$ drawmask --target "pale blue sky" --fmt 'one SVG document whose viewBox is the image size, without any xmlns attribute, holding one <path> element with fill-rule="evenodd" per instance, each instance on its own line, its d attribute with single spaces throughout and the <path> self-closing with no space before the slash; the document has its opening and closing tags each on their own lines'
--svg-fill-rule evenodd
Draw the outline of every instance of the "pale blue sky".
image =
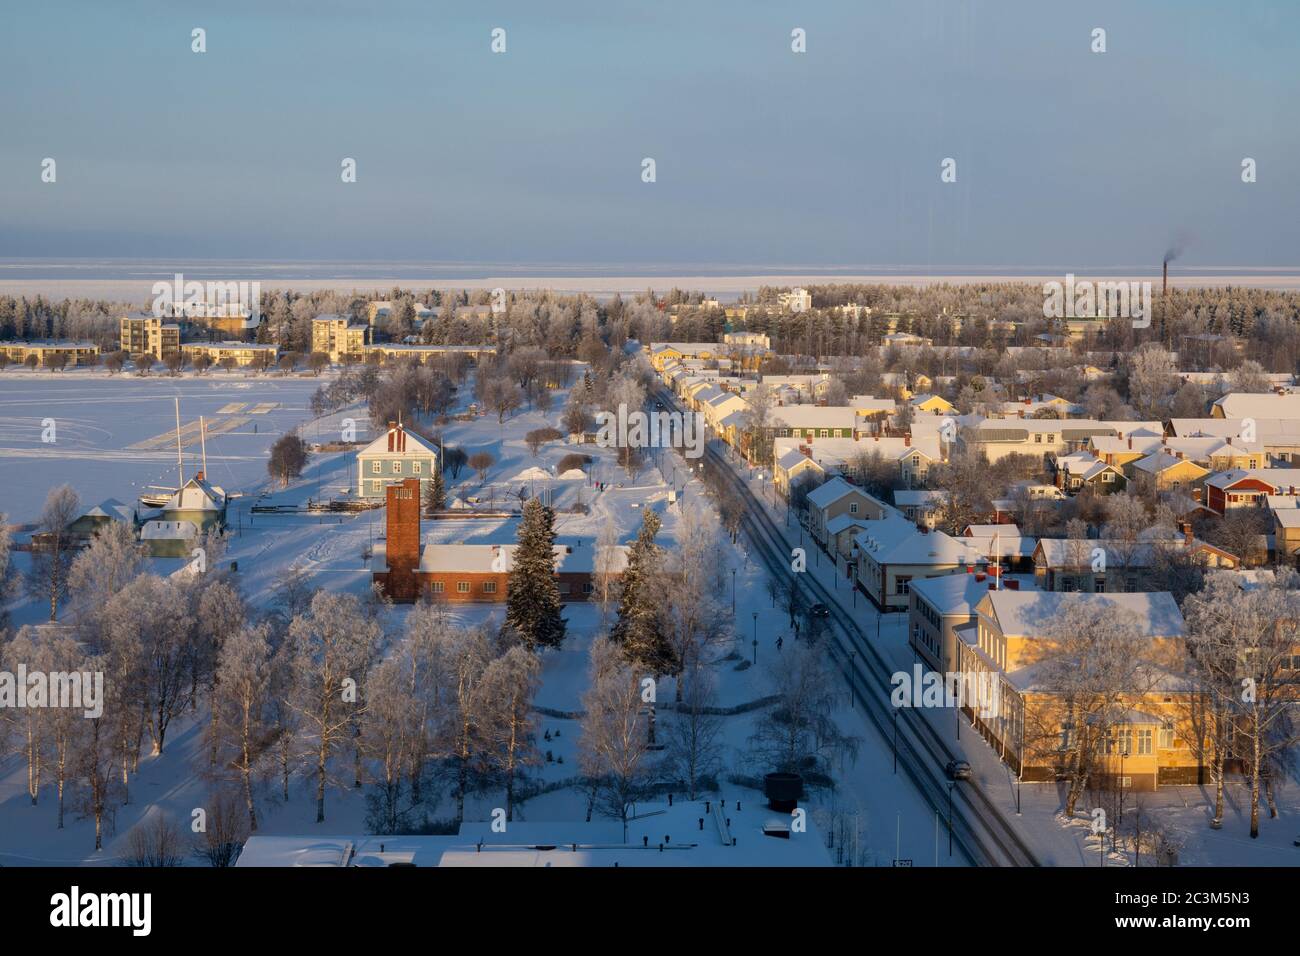
<svg viewBox="0 0 1300 956">
<path fill-rule="evenodd" d="M 192 3 L 175 0 L 51 0 L 7 5 L 0 17 L 0 256 L 382 260 L 724 266 L 1148 267 L 1177 233 L 1192 234 L 1183 265 L 1300 265 L 1300 71 L 1296 70 L 1300 3 L 1184 0 L 1070 3 L 1029 0 L 776 3 L 758 0 L 635 3 L 250 0 Z M 958 182 L 941 184 L 938 164 L 949 155 L 958 161 Z M 358 183 L 340 183 L 341 158 L 357 158 Z M 488 50 L 492 27 L 508 30 L 507 54 Z M 190 53 L 190 30 L 206 28 L 208 53 Z M 1106 28 L 1108 53 L 1089 52 L 1092 28 Z M 1258 160 L 1258 183 L 1239 181 L 1245 156 Z M 58 183 L 40 183 L 40 162 L 57 160 Z M 789 50 L 793 27 L 807 30 L 807 54 Z M 641 183 L 640 162 L 656 158 L 658 182 Z"/>
</svg>

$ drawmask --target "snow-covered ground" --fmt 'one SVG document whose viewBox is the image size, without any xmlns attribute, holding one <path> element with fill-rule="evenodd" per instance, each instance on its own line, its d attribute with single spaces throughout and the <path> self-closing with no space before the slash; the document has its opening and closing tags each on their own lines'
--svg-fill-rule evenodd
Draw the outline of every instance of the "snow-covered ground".
<svg viewBox="0 0 1300 956">
<path fill-rule="evenodd" d="M 186 477 L 200 468 L 199 417 L 206 421 L 208 478 L 229 492 L 245 492 L 265 482 L 267 449 L 282 434 L 310 417 L 309 400 L 322 379 L 216 370 L 202 375 L 168 376 L 161 373 L 143 377 L 86 370 L 51 373 L 9 368 L 0 373 L 0 511 L 14 524 L 34 521 L 50 488 L 66 483 L 74 487 L 87 507 L 111 497 L 132 505 L 138 495 L 157 485 L 176 486 L 177 464 L 175 399 L 179 398 Z"/>
<path fill-rule="evenodd" d="M 251 504 L 301 504 L 312 498 L 335 497 L 353 484 L 354 455 L 343 452 L 316 454 L 302 478 L 281 490 L 265 476 L 266 447 L 283 431 L 299 425 L 308 440 L 337 438 L 344 418 L 353 418 L 367 437 L 365 410 L 359 405 L 313 421 L 306 405 L 318 379 L 213 375 L 172 379 L 41 375 L 28 380 L 19 374 L 0 375 L 0 477 L 21 489 L 10 508 L 16 517 L 35 515 L 49 485 L 70 480 L 88 502 L 112 496 L 128 501 L 148 484 L 169 482 L 175 471 L 174 444 L 136 456 L 128 446 L 174 431 L 173 395 L 181 394 L 183 424 L 202 415 L 212 422 L 232 413 L 230 403 L 277 405 L 258 419 L 258 432 L 241 426 L 208 441 L 209 474 L 245 496 L 234 503 L 226 561 L 238 562 L 237 579 L 251 604 L 264 607 L 275 601 L 274 578 L 290 565 L 303 569 L 319 587 L 365 594 L 371 581 L 363 553 L 385 534 L 382 509 L 355 515 L 252 514 Z M 441 429 L 444 445 L 491 452 L 497 460 L 484 483 L 468 468 L 448 484 L 449 496 L 472 497 L 517 511 L 519 490 L 549 498 L 558 511 L 557 535 L 593 541 L 604 526 L 615 526 L 622 541 L 631 542 L 648 507 L 661 516 L 660 542 L 670 546 L 683 505 L 706 496 L 702 485 L 668 454 L 630 475 L 616 465 L 613 449 L 550 443 L 535 458 L 523 440 L 530 429 L 557 424 L 565 396 L 557 393 L 551 412 L 523 410 L 503 424 L 488 416 L 450 422 Z M 25 763 L 14 755 L 0 762 L 0 863 L 106 862 L 122 854 L 129 829 L 149 812 L 164 812 L 183 822 L 203 803 L 208 788 L 195 769 L 203 764 L 201 710 L 176 728 L 162 757 L 142 757 L 140 774 L 131 781 L 131 802 L 117 810 L 114 829 L 102 854 L 94 855 L 91 823 L 70 812 L 65 830 L 55 831 L 53 794 L 47 787 L 34 808 L 26 795 Z M 853 710 L 846 694 L 836 719 L 864 742 L 856 762 L 842 768 L 844 788 L 812 812 L 824 814 L 833 806 L 853 819 L 865 860 L 886 865 L 898 853 L 919 865 L 948 864 L 946 833 L 905 778 L 893 775 L 890 745 Z M 785 615 L 771 606 L 763 570 L 748 558 L 742 540 L 729 557 L 735 573 L 736 645 L 719 647 L 714 668 L 719 706 L 739 706 L 768 694 L 765 669 L 779 636 L 790 644 Z M 587 682 L 588 648 L 603 626 L 598 604 L 567 604 L 568 637 L 562 649 L 545 653 L 538 706 L 547 712 L 578 712 Z M 311 782 L 296 780 L 288 803 L 280 803 L 274 786 L 264 787 L 261 834 L 354 834 L 365 830 L 364 794 L 330 788 L 325 824 L 316 824 Z M 543 783 L 559 784 L 576 776 L 577 720 L 542 714 L 538 744 L 547 760 L 535 772 Z M 517 517 L 425 521 L 427 542 L 513 542 Z M 582 819 L 586 797 L 571 786 L 532 798 L 519 813 L 524 820 Z M 753 772 L 740 761 L 758 711 L 724 718 L 725 775 Z M 501 620 L 502 605 L 446 606 L 447 615 L 466 624 Z M 560 459 L 576 450 L 593 458 L 586 480 L 554 477 Z M 59 421 L 59 442 L 53 450 L 39 443 L 39 420 L 48 415 Z M 12 613 L 17 624 L 43 621 L 45 610 L 34 602 L 19 603 Z M 470 800 L 467 816 L 485 819 L 500 797 Z M 398 635 L 408 607 L 389 611 L 386 631 Z M 196 468 L 197 445 L 186 449 L 188 475 Z M 181 561 L 156 559 L 155 570 L 172 571 Z M 470 388 L 464 387 L 458 410 L 467 407 Z M 446 800 L 433 816 L 452 816 Z M 671 700 L 671 680 L 660 693 Z"/>
</svg>

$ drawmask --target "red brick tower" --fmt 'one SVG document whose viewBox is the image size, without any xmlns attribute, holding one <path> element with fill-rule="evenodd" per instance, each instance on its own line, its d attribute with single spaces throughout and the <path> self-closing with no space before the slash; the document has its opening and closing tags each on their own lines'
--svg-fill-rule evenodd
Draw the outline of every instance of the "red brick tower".
<svg viewBox="0 0 1300 956">
<path fill-rule="evenodd" d="M 383 582 L 385 594 L 394 601 L 403 602 L 415 601 L 419 593 L 417 571 L 420 559 L 420 532 L 421 488 L 419 478 L 407 478 L 400 484 L 390 485 L 387 489 L 386 515 L 387 531 L 386 556 L 387 572 Z"/>
</svg>

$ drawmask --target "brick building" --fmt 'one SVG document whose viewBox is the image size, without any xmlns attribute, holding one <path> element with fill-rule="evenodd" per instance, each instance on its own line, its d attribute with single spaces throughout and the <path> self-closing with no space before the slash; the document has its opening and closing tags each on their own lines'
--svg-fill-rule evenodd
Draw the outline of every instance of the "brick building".
<svg viewBox="0 0 1300 956">
<path fill-rule="evenodd" d="M 411 602 L 427 591 L 435 599 L 459 603 L 493 603 L 506 601 L 510 573 L 517 544 L 420 544 L 420 480 L 411 477 L 387 487 L 387 539 L 384 548 L 373 557 L 373 577 L 388 597 L 397 602 Z M 561 601 L 588 601 L 596 588 L 598 568 L 616 577 L 626 568 L 627 548 L 619 545 L 607 559 L 598 558 L 593 540 L 575 539 L 554 545 L 556 575 Z"/>
</svg>

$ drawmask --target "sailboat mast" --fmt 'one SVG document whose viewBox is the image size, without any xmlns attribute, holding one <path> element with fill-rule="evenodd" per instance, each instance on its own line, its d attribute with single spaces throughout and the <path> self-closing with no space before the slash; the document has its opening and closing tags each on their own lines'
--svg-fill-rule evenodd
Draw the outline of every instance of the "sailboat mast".
<svg viewBox="0 0 1300 956">
<path fill-rule="evenodd" d="M 176 426 L 176 433 L 178 460 L 178 492 L 184 484 L 183 471 L 183 463 L 179 409 L 179 400 L 178 396 L 174 400 L 175 404 Z"/>
</svg>

